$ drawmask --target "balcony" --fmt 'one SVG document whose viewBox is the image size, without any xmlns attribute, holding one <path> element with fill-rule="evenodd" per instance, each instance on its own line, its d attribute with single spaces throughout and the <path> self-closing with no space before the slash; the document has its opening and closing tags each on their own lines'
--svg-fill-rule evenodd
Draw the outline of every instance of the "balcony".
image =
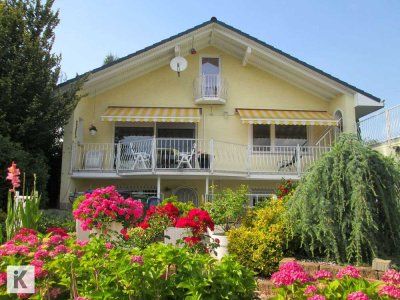
<svg viewBox="0 0 400 300">
<path fill-rule="evenodd" d="M 202 75 L 195 79 L 194 84 L 194 98 L 196 104 L 225 104 L 228 96 L 228 89 L 226 81 L 219 75 Z"/>
<path fill-rule="evenodd" d="M 104 177 L 115 177 L 139 175 L 186 175 L 191 176 L 208 175 L 266 179 L 279 179 L 286 174 L 288 178 L 297 178 L 325 152 L 330 151 L 331 147 L 313 146 L 258 146 L 244 145 L 211 140 L 189 139 L 176 139 L 150 138 L 123 144 L 74 144 L 72 149 L 71 170 L 72 176 L 89 178 Z"/>
</svg>

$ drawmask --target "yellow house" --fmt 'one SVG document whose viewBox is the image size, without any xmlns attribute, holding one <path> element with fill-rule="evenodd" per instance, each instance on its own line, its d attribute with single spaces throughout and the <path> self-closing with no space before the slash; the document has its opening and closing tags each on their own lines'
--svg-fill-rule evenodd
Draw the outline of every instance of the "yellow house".
<svg viewBox="0 0 400 300">
<path fill-rule="evenodd" d="M 87 191 L 99 186 L 116 185 L 124 194 L 164 197 L 175 195 L 182 201 L 191 200 L 197 203 L 210 196 L 212 184 L 222 188 L 247 184 L 250 189 L 250 205 L 270 193 L 281 178 L 297 180 L 322 153 L 329 151 L 336 132 L 356 132 L 356 121 L 361 117 L 382 107 L 380 99 L 334 77 L 214 18 L 209 21 L 92 71 L 81 92 L 86 96 L 81 99 L 65 129 L 60 201 L 62 207 L 69 207 L 72 193 Z M 61 88 L 68 86 L 71 81 L 61 84 Z"/>
</svg>

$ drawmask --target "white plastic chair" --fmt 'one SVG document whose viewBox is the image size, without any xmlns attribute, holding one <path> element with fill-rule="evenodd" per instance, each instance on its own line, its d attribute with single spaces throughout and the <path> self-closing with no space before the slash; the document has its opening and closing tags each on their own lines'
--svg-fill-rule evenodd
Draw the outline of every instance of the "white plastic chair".
<svg viewBox="0 0 400 300">
<path fill-rule="evenodd" d="M 102 168 L 103 159 L 104 153 L 101 151 L 94 150 L 90 150 L 85 153 L 85 155 L 84 168 L 87 170 L 101 170 Z"/>
<path fill-rule="evenodd" d="M 179 161 L 177 167 L 178 168 L 182 167 L 181 166 L 181 165 L 185 165 L 190 168 L 193 168 L 191 162 L 196 151 L 196 143 L 194 143 L 190 152 L 179 152 Z"/>
</svg>

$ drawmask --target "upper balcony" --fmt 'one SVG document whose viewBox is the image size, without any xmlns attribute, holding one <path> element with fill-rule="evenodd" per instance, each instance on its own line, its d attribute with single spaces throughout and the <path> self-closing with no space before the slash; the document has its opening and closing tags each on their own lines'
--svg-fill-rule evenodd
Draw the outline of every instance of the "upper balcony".
<svg viewBox="0 0 400 300">
<path fill-rule="evenodd" d="M 203 75 L 196 78 L 194 82 L 194 98 L 196 104 L 225 104 L 228 97 L 228 88 L 226 80 L 219 75 Z"/>
<path fill-rule="evenodd" d="M 284 175 L 288 178 L 297 179 L 314 162 L 325 152 L 330 151 L 331 147 L 313 146 L 260 146 L 244 145 L 212 140 L 190 139 L 182 139 L 148 138 L 128 143 L 108 144 L 74 144 L 72 153 L 71 166 L 71 174 L 75 177 L 95 178 L 100 177 L 120 177 L 136 175 L 180 175 L 189 176 L 206 175 L 238 177 L 264 179 L 280 179 Z"/>
</svg>

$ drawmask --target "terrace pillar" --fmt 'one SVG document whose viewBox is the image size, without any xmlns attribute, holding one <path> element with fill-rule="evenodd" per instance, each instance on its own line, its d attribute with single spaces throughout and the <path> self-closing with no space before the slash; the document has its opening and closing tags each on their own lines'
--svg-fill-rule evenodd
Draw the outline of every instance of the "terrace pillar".
<svg viewBox="0 0 400 300">
<path fill-rule="evenodd" d="M 161 200 L 161 177 L 159 176 L 157 176 L 157 198 L 160 198 Z"/>
</svg>

